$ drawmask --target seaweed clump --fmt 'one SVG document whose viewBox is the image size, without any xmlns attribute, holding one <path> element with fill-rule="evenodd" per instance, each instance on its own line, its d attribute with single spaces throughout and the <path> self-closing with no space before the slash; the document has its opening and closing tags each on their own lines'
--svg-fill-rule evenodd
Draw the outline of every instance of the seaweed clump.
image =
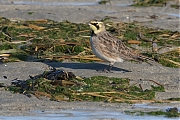
<svg viewBox="0 0 180 120">
<path fill-rule="evenodd" d="M 135 2 L 134 6 L 163 6 L 167 4 L 166 2 L 169 0 L 134 0 L 134 4 Z"/>
<path fill-rule="evenodd" d="M 158 110 L 160 111 L 152 111 L 148 112 L 136 111 L 125 111 L 126 114 L 142 116 L 146 115 L 159 116 L 164 116 L 170 118 L 176 117 L 180 117 L 180 113 L 178 112 L 178 108 L 174 107 L 175 108 L 167 108 L 166 111 Z"/>
<path fill-rule="evenodd" d="M 19 79 L 12 80 L 12 85 L 6 87 L 7 89 L 8 90 L 13 92 L 14 93 L 20 93 L 30 97 L 33 95 L 37 96 L 36 97 L 41 99 L 41 96 L 45 96 L 51 99 L 51 100 L 64 101 L 94 101 L 115 102 L 127 102 L 134 103 L 144 101 L 154 101 L 155 103 L 154 97 L 155 99 L 155 92 L 160 91 L 164 91 L 164 90 L 163 86 L 152 86 L 151 90 L 147 90 L 143 91 L 140 87 L 134 85 L 130 85 L 130 80 L 127 78 L 113 78 L 101 76 L 96 76 L 88 78 L 83 78 L 76 76 L 71 72 L 67 72 L 63 70 L 59 70 L 53 69 L 54 70 L 46 71 L 42 74 L 35 76 L 30 76 L 30 79 L 26 80 L 17 80 Z"/>
<path fill-rule="evenodd" d="M 79 23 L 79 24 L 66 21 L 58 22 L 50 20 L 42 19 L 44 20 L 22 21 L 10 20 L 2 17 L 0 20 L 0 59 L 2 62 L 23 61 L 62 61 L 67 60 L 83 62 L 91 62 L 96 61 L 101 62 L 102 60 L 93 55 L 91 50 L 89 41 L 90 35 L 90 30 L 88 24 Z M 123 22 L 113 23 L 108 17 L 101 21 L 105 23 L 107 30 L 120 39 L 126 44 L 133 49 L 138 51 L 142 54 L 146 55 L 155 59 L 161 64 L 165 66 L 172 67 L 180 67 L 180 60 L 179 58 L 180 48 L 177 47 L 180 46 L 179 38 L 180 34 L 178 31 L 160 30 L 156 28 L 151 28 L 139 25 L 138 22 L 127 23 Z"/>
</svg>

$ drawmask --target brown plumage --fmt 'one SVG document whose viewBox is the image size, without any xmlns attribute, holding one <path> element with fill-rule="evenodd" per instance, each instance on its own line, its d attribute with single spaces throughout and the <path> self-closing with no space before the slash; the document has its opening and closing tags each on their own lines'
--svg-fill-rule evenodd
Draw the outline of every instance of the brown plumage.
<svg viewBox="0 0 180 120">
<path fill-rule="evenodd" d="M 144 61 L 155 62 L 153 59 L 149 58 L 138 53 L 134 51 L 125 45 L 122 41 L 115 37 L 107 31 L 106 30 L 104 25 L 103 22 L 91 21 L 89 24 L 90 28 L 92 29 L 91 34 L 90 42 L 93 53 L 99 58 L 104 60 L 110 62 L 110 66 L 108 71 L 110 71 L 112 67 L 115 62 L 124 62 L 122 61 L 127 60 Z M 104 71 L 107 71 L 105 68 Z"/>
</svg>

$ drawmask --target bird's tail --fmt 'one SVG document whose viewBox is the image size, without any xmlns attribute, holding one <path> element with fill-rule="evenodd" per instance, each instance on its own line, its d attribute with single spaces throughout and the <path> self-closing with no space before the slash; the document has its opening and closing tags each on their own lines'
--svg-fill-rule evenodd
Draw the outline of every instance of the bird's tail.
<svg viewBox="0 0 180 120">
<path fill-rule="evenodd" d="M 151 65 L 160 65 L 155 59 L 145 56 L 141 54 L 137 54 L 133 57 L 138 61 L 145 62 Z"/>
</svg>

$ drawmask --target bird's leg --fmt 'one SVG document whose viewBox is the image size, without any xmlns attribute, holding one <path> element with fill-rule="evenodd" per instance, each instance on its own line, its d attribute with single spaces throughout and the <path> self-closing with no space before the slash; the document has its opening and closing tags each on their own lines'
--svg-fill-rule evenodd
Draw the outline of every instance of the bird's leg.
<svg viewBox="0 0 180 120">
<path fill-rule="evenodd" d="M 105 68 L 101 70 L 96 70 L 100 73 L 105 73 L 103 72 L 108 73 L 109 71 L 107 69 L 108 66 L 106 67 Z"/>
<path fill-rule="evenodd" d="M 114 62 L 110 62 L 110 64 L 102 70 L 99 71 L 101 72 L 112 73 L 111 69 L 112 69 Z"/>
<path fill-rule="evenodd" d="M 109 70 L 107 71 L 111 72 L 111 70 L 113 66 L 113 65 L 110 64 L 109 66 Z"/>
<path fill-rule="evenodd" d="M 109 71 L 110 70 L 106 70 L 110 67 L 109 65 L 107 66 L 103 69 L 100 71 L 108 73 Z"/>
<path fill-rule="evenodd" d="M 110 62 L 108 71 L 112 73 L 112 71 L 111 70 L 115 62 Z"/>
</svg>

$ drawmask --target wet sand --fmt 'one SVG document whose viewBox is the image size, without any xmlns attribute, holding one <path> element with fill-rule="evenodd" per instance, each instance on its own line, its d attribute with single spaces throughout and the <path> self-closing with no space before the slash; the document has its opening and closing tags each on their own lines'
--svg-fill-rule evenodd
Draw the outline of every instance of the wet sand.
<svg viewBox="0 0 180 120">
<path fill-rule="evenodd" d="M 155 27 L 172 30 L 175 31 L 180 31 L 179 26 L 179 20 L 180 16 L 179 14 L 179 10 L 174 8 L 171 8 L 170 5 L 176 1 L 172 2 L 171 3 L 164 7 L 140 7 L 142 8 L 129 6 L 128 5 L 133 3 L 132 0 L 112 0 L 111 5 L 107 4 L 108 5 L 98 5 L 97 1 L 95 0 L 79 0 L 75 2 L 72 0 L 65 1 L 61 0 L 57 2 L 57 0 L 52 0 L 51 2 L 47 2 L 47 0 L 36 0 L 36 2 L 30 1 L 32 2 L 17 2 L 21 0 L 1 0 L 0 3 L 0 15 L 4 17 L 10 18 L 13 20 L 24 20 L 45 19 L 49 19 L 57 21 L 60 21 L 67 20 L 71 22 L 82 23 L 86 23 L 93 19 L 100 19 L 100 20 L 106 17 L 110 17 L 115 22 L 123 21 L 124 22 L 130 22 L 137 21 L 144 25 L 155 28 Z M 153 15 L 157 17 L 154 19 L 149 16 L 153 16 Z M 33 14 L 28 14 L 31 13 Z"/>
<path fill-rule="evenodd" d="M 23 20 L 46 19 L 51 19 L 56 21 L 60 21 L 67 20 L 73 22 L 82 23 L 86 23 L 93 19 L 102 19 L 107 16 L 111 18 L 115 22 L 123 21 L 124 22 L 129 22 L 138 21 L 142 24 L 155 28 L 156 27 L 175 31 L 179 31 L 179 9 L 170 8 L 169 5 L 165 7 L 155 7 L 141 8 L 126 6 L 127 4 L 131 4 L 132 0 L 113 1 L 111 5 L 87 5 L 87 0 L 84 4 L 86 5 L 69 5 L 69 3 L 66 5 L 40 5 L 32 4 L 34 5 L 28 3 L 23 5 L 18 3 L 18 0 L 0 0 L 0 16 L 9 18 L 12 20 Z M 180 96 L 179 87 L 180 86 L 179 79 L 180 69 L 176 68 L 171 68 L 159 66 L 150 66 L 144 63 L 142 64 L 136 64 L 128 62 L 124 62 L 123 64 L 117 63 L 113 69 L 113 73 L 97 73 L 96 69 L 104 68 L 104 63 L 70 63 L 66 62 L 62 63 L 58 62 L 45 63 L 37 62 L 19 62 L 15 63 L 8 63 L 0 64 L 0 81 L 8 85 L 10 84 L 12 80 L 16 78 L 25 80 L 29 78 L 29 75 L 33 76 L 41 73 L 45 70 L 47 70 L 51 67 L 61 68 L 65 70 L 74 72 L 76 76 L 87 77 L 101 75 L 112 77 L 127 77 L 134 80 L 130 82 L 140 82 L 145 89 L 155 84 L 151 82 L 143 82 L 138 80 L 142 79 L 146 80 L 147 78 L 155 81 L 165 86 L 166 92 L 158 92 L 155 99 L 159 100 L 171 98 L 175 98 Z M 135 109 L 144 111 L 147 108 L 134 108 L 131 104 L 121 103 L 88 102 L 62 102 L 50 101 L 44 97 L 40 100 L 35 97 L 29 98 L 27 96 L 20 94 L 13 94 L 0 88 L 0 116 L 12 116 L 31 115 L 29 111 L 36 110 L 51 110 L 74 109 L 92 109 L 115 111 L 124 112 L 122 111 Z M 165 103 L 161 104 L 157 103 L 151 103 L 148 105 L 161 106 L 179 107 L 179 103 Z M 90 0 L 88 4 L 98 4 L 95 0 Z M 156 15 L 157 19 L 150 18 L 150 15 Z M 159 108 L 148 108 L 148 110 L 159 110 Z M 133 71 L 131 72 L 122 72 L 123 68 L 125 70 Z M 49 0 L 36 0 L 40 2 L 48 1 Z M 73 0 L 69 0 L 65 2 L 73 2 Z M 79 4 L 84 0 L 79 0 Z M 7 79 L 6 79 L 2 76 L 7 76 Z M 29 14 L 30 11 L 33 14 Z"/>
<path fill-rule="evenodd" d="M 136 64 L 128 62 L 122 63 L 124 64 L 116 63 L 113 69 L 113 73 L 98 73 L 96 70 L 103 68 L 105 64 L 103 63 L 82 63 L 74 62 L 76 63 L 68 62 L 62 62 L 64 63 L 56 62 L 45 63 L 37 62 L 15 62 L 13 63 L 8 63 L 0 64 L 0 82 L 7 84 L 5 85 L 10 85 L 12 80 L 17 78 L 21 80 L 25 80 L 29 78 L 29 75 L 34 76 L 43 73 L 43 71 L 48 70 L 52 67 L 56 67 L 58 69 L 63 69 L 66 71 L 70 71 L 74 73 L 78 76 L 85 77 L 98 76 L 121 77 L 127 77 L 132 79 L 132 83 L 139 81 L 144 89 L 148 88 L 152 85 L 157 85 L 152 82 L 147 82 L 143 80 L 151 79 L 165 86 L 166 92 L 160 92 L 156 93 L 156 100 L 159 100 L 178 97 L 180 95 L 179 90 L 179 68 L 171 68 L 159 66 L 151 66 L 145 63 L 141 64 Z M 142 108 L 135 108 L 132 104 L 122 103 L 116 103 L 94 102 L 75 102 L 51 101 L 47 98 L 43 96 L 40 100 L 34 96 L 30 98 L 22 94 L 13 94 L 1 88 L 0 93 L 1 100 L 0 98 L 0 115 L 11 116 L 31 115 L 30 111 L 37 110 L 57 110 L 70 109 L 93 110 L 98 110 L 103 111 L 105 110 L 122 112 L 128 110 L 137 110 L 141 111 L 148 110 L 148 111 L 155 110 L 164 110 L 169 107 L 175 107 L 179 108 L 179 102 L 173 103 L 150 103 L 147 105 L 154 106 L 160 106 L 159 108 L 155 108 L 147 109 L 146 107 Z M 123 69 L 133 71 L 131 72 L 122 72 Z M 6 79 L 2 76 L 7 76 L 7 79 Z M 164 106 L 168 106 L 165 109 Z M 142 79 L 140 82 L 139 79 Z"/>
</svg>

